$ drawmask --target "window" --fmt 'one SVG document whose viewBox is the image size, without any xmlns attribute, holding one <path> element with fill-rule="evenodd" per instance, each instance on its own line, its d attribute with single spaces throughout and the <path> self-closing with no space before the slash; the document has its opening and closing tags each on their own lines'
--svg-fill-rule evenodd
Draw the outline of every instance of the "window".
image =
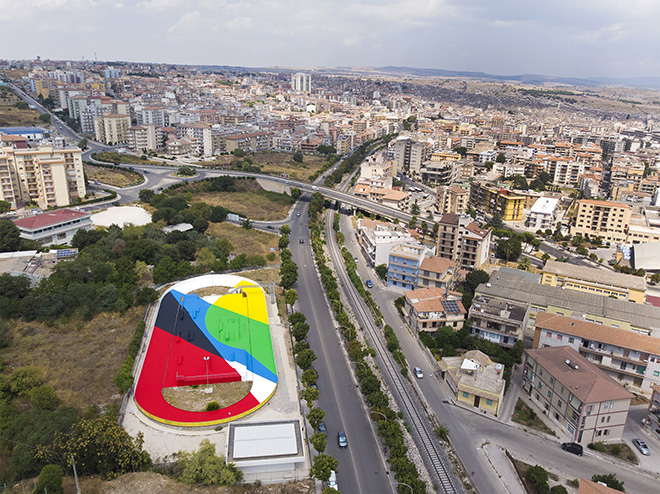
<svg viewBox="0 0 660 494">
<path fill-rule="evenodd" d="M 489 399 L 488 400 L 487 398 L 486 403 L 488 406 L 492 406 L 493 402 L 493 400 Z"/>
<path fill-rule="evenodd" d="M 568 340 L 569 343 L 574 343 L 574 339 L 573 337 L 569 337 Z"/>
<path fill-rule="evenodd" d="M 562 337 L 563 338 L 561 334 L 557 334 L 556 338 L 558 341 L 562 341 Z"/>
<path fill-rule="evenodd" d="M 560 400 L 558 400 L 557 403 L 557 408 L 562 408 L 563 404 L 564 403 Z"/>
<path fill-rule="evenodd" d="M 543 382 L 541 381 L 539 381 L 539 385 L 538 387 L 540 391 L 543 387 Z"/>
<path fill-rule="evenodd" d="M 592 413 L 593 407 L 592 405 L 589 405 L 586 410 L 586 415 L 590 415 Z"/>
<path fill-rule="evenodd" d="M 469 393 L 467 392 L 463 392 L 463 397 L 465 398 L 469 398 Z"/>
<path fill-rule="evenodd" d="M 552 391 L 548 390 L 547 394 L 548 398 L 550 398 L 551 400 L 552 396 Z"/>
<path fill-rule="evenodd" d="M 654 377 L 659 377 L 660 375 L 660 371 L 654 371 L 653 374 Z"/>
<path fill-rule="evenodd" d="M 552 336 L 552 332 L 548 331 L 546 331 L 546 336 L 547 338 L 551 338 Z"/>
</svg>

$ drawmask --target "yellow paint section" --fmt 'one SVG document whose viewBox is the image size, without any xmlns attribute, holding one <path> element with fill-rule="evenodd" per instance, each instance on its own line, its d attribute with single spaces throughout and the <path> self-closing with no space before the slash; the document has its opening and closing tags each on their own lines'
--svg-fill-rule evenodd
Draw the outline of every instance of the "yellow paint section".
<svg viewBox="0 0 660 494">
<path fill-rule="evenodd" d="M 241 287 L 241 292 L 237 293 L 226 294 L 218 298 L 213 305 L 224 309 L 253 320 L 268 325 L 268 316 L 264 293 L 262 289 L 258 286 L 247 282 L 240 282 L 236 287 Z"/>
</svg>

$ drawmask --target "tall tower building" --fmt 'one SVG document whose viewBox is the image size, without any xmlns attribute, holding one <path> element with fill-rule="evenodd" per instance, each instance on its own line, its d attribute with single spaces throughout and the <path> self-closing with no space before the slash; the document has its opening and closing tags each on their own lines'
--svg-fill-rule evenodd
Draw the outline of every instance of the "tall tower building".
<svg viewBox="0 0 660 494">
<path fill-rule="evenodd" d="M 291 90 L 299 92 L 311 92 L 312 87 L 311 84 L 311 75 L 304 73 L 296 73 L 291 75 Z"/>
</svg>

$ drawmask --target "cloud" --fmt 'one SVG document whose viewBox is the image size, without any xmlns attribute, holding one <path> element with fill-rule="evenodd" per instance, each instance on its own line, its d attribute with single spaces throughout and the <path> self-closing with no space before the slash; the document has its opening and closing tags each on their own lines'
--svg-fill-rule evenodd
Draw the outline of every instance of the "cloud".
<svg viewBox="0 0 660 494">
<path fill-rule="evenodd" d="M 167 33 L 180 33 L 192 32 L 197 31 L 200 26 L 200 23 L 202 19 L 202 16 L 199 11 L 192 11 L 184 14 L 177 23 L 168 28 Z"/>
<path fill-rule="evenodd" d="M 351 47 L 355 46 L 363 41 L 364 37 L 359 35 L 350 35 L 343 38 L 342 43 L 343 46 L 347 47 Z"/>
<path fill-rule="evenodd" d="M 163 12 L 167 11 L 184 4 L 185 0 L 149 0 L 145 1 L 139 2 L 135 6 L 139 9 L 154 12 Z"/>
<path fill-rule="evenodd" d="M 237 17 L 223 22 L 220 27 L 225 30 L 234 31 L 239 31 L 246 30 L 252 27 L 253 23 L 252 19 L 248 17 Z"/>
<path fill-rule="evenodd" d="M 616 41 L 621 39 L 627 35 L 623 24 L 617 23 L 595 30 L 587 31 L 578 35 L 577 38 L 590 43 L 594 43 L 606 41 Z"/>
</svg>

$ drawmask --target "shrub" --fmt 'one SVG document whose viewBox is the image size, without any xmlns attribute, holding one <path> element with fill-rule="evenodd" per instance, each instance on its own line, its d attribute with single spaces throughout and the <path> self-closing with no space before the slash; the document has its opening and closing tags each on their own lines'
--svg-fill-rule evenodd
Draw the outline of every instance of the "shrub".
<svg viewBox="0 0 660 494">
<path fill-rule="evenodd" d="M 50 494 L 63 494 L 63 488 L 62 482 L 63 478 L 63 469 L 58 465 L 47 465 L 42 468 L 37 483 L 33 492 L 35 494 L 40 494 L 47 491 Z"/>
<path fill-rule="evenodd" d="M 210 401 L 206 406 L 206 411 L 211 411 L 218 410 L 221 408 L 220 404 L 216 401 Z"/>
</svg>

